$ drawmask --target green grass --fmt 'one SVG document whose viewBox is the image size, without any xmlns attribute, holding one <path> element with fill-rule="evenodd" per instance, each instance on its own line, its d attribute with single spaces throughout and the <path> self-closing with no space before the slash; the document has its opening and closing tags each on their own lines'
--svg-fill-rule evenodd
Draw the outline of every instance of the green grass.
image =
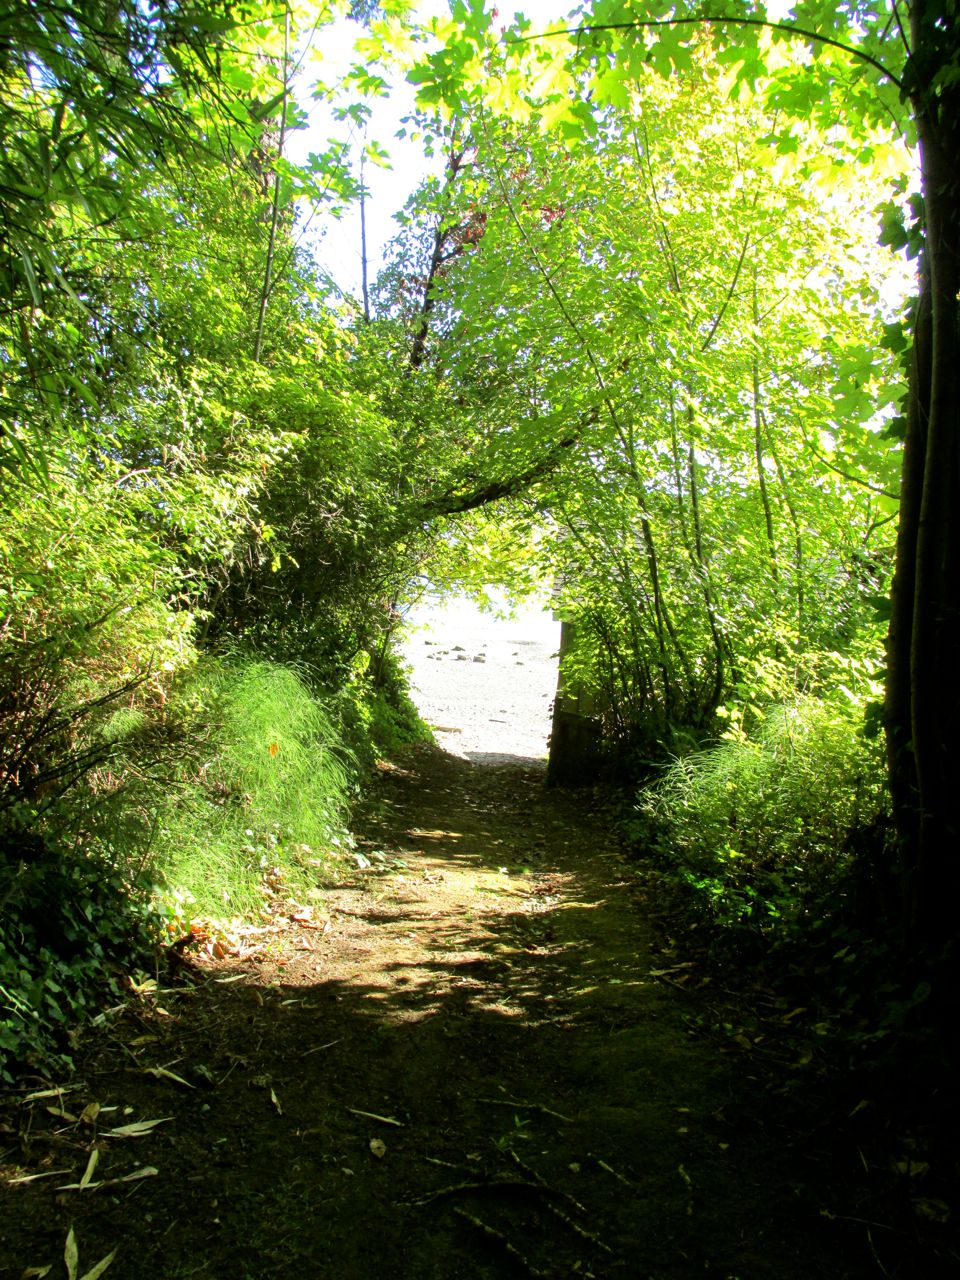
<svg viewBox="0 0 960 1280">
<path fill-rule="evenodd" d="M 195 914 L 221 917 L 253 913 L 262 908 L 269 889 L 284 887 L 294 894 L 309 892 L 347 839 L 344 819 L 351 783 L 350 767 L 331 719 L 295 667 L 235 658 L 203 661 L 186 696 L 192 698 L 206 726 L 202 756 L 192 756 L 170 794 L 156 834 L 155 863 L 166 884 L 193 897 Z"/>
</svg>

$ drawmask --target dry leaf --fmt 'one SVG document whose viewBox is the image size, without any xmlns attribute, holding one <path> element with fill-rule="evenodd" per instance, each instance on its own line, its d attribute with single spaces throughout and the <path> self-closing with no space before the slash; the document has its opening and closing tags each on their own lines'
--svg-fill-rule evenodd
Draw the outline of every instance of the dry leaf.
<svg viewBox="0 0 960 1280">
<path fill-rule="evenodd" d="M 48 1106 L 46 1109 L 48 1113 L 57 1118 L 62 1119 L 70 1123 L 78 1123 L 78 1118 L 60 1107 Z"/>
<path fill-rule="evenodd" d="M 193 1089 L 195 1086 L 181 1077 L 162 1067 L 149 1067 L 144 1069 L 144 1073 L 151 1075 L 158 1079 L 169 1080 L 185 1087 Z"/>
<path fill-rule="evenodd" d="M 78 1189 L 82 1191 L 89 1185 L 98 1163 L 100 1154 L 99 1149 L 94 1149 L 91 1153 L 86 1169 L 78 1185 Z"/>
<path fill-rule="evenodd" d="M 55 1097 L 59 1098 L 63 1094 L 69 1092 L 79 1086 L 62 1086 L 34 1092 L 26 1096 L 22 1100 L 23 1104 L 47 1098 Z"/>
<path fill-rule="evenodd" d="M 85 1273 L 81 1280 L 98 1280 L 112 1263 L 116 1256 L 117 1250 L 115 1249 L 97 1264 L 89 1271 Z"/>
<path fill-rule="evenodd" d="M 381 1160 L 385 1156 L 387 1148 L 383 1141 L 375 1138 L 370 1140 L 369 1145 L 369 1149 L 374 1156 Z"/>
<path fill-rule="evenodd" d="M 25 1185 L 41 1179 L 64 1174 L 71 1171 L 65 1170 L 55 1170 L 29 1175 L 25 1175 L 7 1180 L 9 1185 Z"/>
<path fill-rule="evenodd" d="M 121 1183 L 130 1183 L 158 1175 L 159 1171 L 156 1167 L 150 1166 L 142 1166 L 131 1173 L 113 1181 Z"/>
<path fill-rule="evenodd" d="M 372 1119 L 384 1124 L 397 1127 L 403 1127 L 402 1123 L 394 1118 L 381 1115 L 358 1109 L 348 1107 L 345 1109 L 354 1114 L 367 1118 Z"/>
<path fill-rule="evenodd" d="M 107 1131 L 103 1136 L 122 1137 L 136 1137 L 145 1135 L 151 1132 L 155 1126 L 170 1121 L 173 1117 L 166 1117 L 157 1119 L 136 1122 Z"/>
<path fill-rule="evenodd" d="M 951 1215 L 951 1210 L 947 1203 L 938 1199 L 919 1199 L 914 1201 L 914 1212 L 921 1218 L 940 1223 L 946 1223 Z"/>
<path fill-rule="evenodd" d="M 83 1110 L 80 1115 L 80 1122 L 89 1125 L 93 1125 L 96 1121 L 100 1113 L 101 1105 L 97 1102 L 90 1102 Z"/>
<path fill-rule="evenodd" d="M 138 1181 L 158 1174 L 158 1169 L 151 1166 L 143 1166 L 133 1172 L 122 1177 L 95 1182 L 88 1183 L 85 1189 L 80 1183 L 72 1184 L 67 1184 L 58 1188 L 57 1191 L 78 1190 L 87 1189 L 92 1191 L 104 1187 L 119 1185 Z"/>
<path fill-rule="evenodd" d="M 802 1014 L 808 1012 L 807 1007 L 803 1006 L 798 1006 L 782 1017 L 781 1022 L 788 1025 L 790 1021 Z"/>
<path fill-rule="evenodd" d="M 71 1225 L 65 1243 L 64 1260 L 67 1272 L 68 1280 L 77 1280 L 77 1275 L 79 1259 L 78 1250 L 74 1231 Z"/>
<path fill-rule="evenodd" d="M 49 1274 L 52 1269 L 52 1264 L 44 1267 L 28 1267 L 21 1273 L 20 1280 L 41 1280 Z"/>
<path fill-rule="evenodd" d="M 271 1101 L 275 1107 L 278 1114 L 282 1116 L 283 1111 L 278 1098 L 274 1090 L 270 1087 L 270 1097 Z"/>
</svg>

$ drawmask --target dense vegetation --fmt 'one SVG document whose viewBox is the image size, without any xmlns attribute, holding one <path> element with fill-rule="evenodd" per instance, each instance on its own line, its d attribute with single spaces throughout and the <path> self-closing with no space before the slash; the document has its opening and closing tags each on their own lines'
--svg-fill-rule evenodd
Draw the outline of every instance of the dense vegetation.
<svg viewBox="0 0 960 1280">
<path fill-rule="evenodd" d="M 276 892 L 308 893 L 335 869 L 350 794 L 372 757 L 418 731 L 392 647 L 402 605 L 425 579 L 471 590 L 553 583 L 577 636 L 564 675 L 594 696 L 617 775 L 640 789 L 631 829 L 710 927 L 788 944 L 814 919 L 904 946 L 906 1003 L 952 982 L 957 813 L 957 497 L 958 43 L 955 5 L 799 4 L 792 17 L 598 1 L 542 40 L 522 21 L 504 35 L 480 5 L 424 27 L 400 2 L 352 12 L 360 61 L 336 86 L 318 82 L 310 50 L 335 10 L 251 0 L 191 0 L 174 6 L 37 0 L 6 12 L 0 25 L 2 434 L 0 698 L 0 1050 L 9 1065 L 66 1053 L 69 1027 L 165 932 L 178 937 L 191 913 L 251 911 Z M 420 91 L 414 129 L 435 166 L 407 205 L 386 266 L 362 300 L 345 300 L 314 265 L 305 231 L 365 197 L 349 147 L 332 139 L 294 165 L 290 145 L 312 93 L 360 130 L 398 67 Z M 916 259 L 918 298 L 903 297 Z"/>
</svg>

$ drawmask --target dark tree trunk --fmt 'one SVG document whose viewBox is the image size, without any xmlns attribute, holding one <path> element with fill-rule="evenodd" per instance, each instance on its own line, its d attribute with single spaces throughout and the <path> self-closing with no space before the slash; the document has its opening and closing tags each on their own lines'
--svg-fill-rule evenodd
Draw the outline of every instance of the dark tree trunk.
<svg viewBox="0 0 960 1280">
<path fill-rule="evenodd" d="M 904 458 L 902 502 L 889 643 L 886 713 L 888 752 L 895 816 L 907 873 L 910 927 L 915 942 L 932 955 L 939 955 L 958 933 L 954 922 L 960 885 L 960 302 L 960 87 L 955 83 L 935 84 L 939 73 L 955 69 L 960 58 L 960 37 L 938 21 L 943 5 L 914 0 L 911 28 L 913 48 L 907 80 L 918 131 L 924 203 L 924 241 Z"/>
</svg>

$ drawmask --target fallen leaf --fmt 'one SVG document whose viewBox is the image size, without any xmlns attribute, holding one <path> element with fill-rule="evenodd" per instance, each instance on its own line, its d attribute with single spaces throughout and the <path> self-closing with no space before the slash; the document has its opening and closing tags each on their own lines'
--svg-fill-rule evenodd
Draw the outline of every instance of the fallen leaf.
<svg viewBox="0 0 960 1280">
<path fill-rule="evenodd" d="M 149 1177 L 157 1176 L 159 1172 L 157 1168 L 150 1166 L 143 1166 L 132 1172 L 122 1177 L 87 1183 L 85 1188 L 79 1183 L 69 1184 L 59 1187 L 57 1191 L 78 1190 L 86 1189 L 92 1191 L 103 1187 L 114 1186 L 139 1181 Z"/>
<path fill-rule="evenodd" d="M 149 1067 L 144 1069 L 144 1073 L 151 1075 L 158 1079 L 169 1080 L 185 1087 L 193 1089 L 195 1086 L 181 1077 L 162 1067 Z"/>
<path fill-rule="evenodd" d="M 123 1183 L 130 1183 L 158 1175 L 159 1171 L 156 1167 L 150 1166 L 141 1166 L 140 1168 L 121 1178 L 112 1180 L 112 1182 Z"/>
<path fill-rule="evenodd" d="M 22 1100 L 23 1104 L 47 1098 L 55 1097 L 59 1098 L 64 1094 L 78 1087 L 79 1086 L 62 1086 L 34 1092 L 25 1096 Z"/>
<path fill-rule="evenodd" d="M 795 1008 L 790 1012 L 783 1016 L 781 1020 L 782 1024 L 787 1024 L 796 1017 L 807 1012 L 807 1007 L 803 1006 Z"/>
<path fill-rule="evenodd" d="M 64 1261 L 67 1272 L 68 1280 L 76 1280 L 79 1260 L 78 1250 L 74 1230 L 71 1225 L 65 1242 Z"/>
<path fill-rule="evenodd" d="M 385 1156 L 387 1148 L 382 1140 L 374 1138 L 369 1141 L 369 1149 L 374 1156 L 381 1160 Z"/>
<path fill-rule="evenodd" d="M 139 1121 L 110 1130 L 106 1131 L 105 1136 L 117 1137 L 122 1138 L 143 1136 L 151 1132 L 157 1125 L 168 1122 L 174 1117 L 166 1117 L 152 1120 Z"/>
<path fill-rule="evenodd" d="M 276 1094 L 272 1087 L 269 1091 L 271 1101 L 276 1109 L 277 1113 L 281 1116 L 283 1113 L 282 1107 Z"/>
<path fill-rule="evenodd" d="M 44 1267 L 28 1267 L 21 1273 L 20 1280 L 41 1280 L 49 1274 L 52 1269 L 52 1264 Z"/>
<path fill-rule="evenodd" d="M 96 1121 L 100 1113 L 101 1105 L 97 1102 L 90 1102 L 83 1110 L 80 1115 L 80 1122 L 89 1125 L 93 1125 Z"/>
<path fill-rule="evenodd" d="M 913 1207 L 916 1215 L 927 1220 L 945 1224 L 951 1216 L 951 1211 L 946 1202 L 936 1199 L 919 1199 L 914 1201 Z"/>
<path fill-rule="evenodd" d="M 99 1150 L 95 1148 L 91 1153 L 89 1159 L 86 1169 L 78 1185 L 78 1189 L 82 1191 L 88 1186 L 96 1169 L 99 1160 L 100 1154 Z"/>
<path fill-rule="evenodd" d="M 9 1179 L 8 1185 L 25 1185 L 41 1179 L 47 1178 L 64 1174 L 71 1171 L 65 1170 L 53 1170 L 41 1173 L 20 1176 L 15 1178 Z"/>
<path fill-rule="evenodd" d="M 354 1114 L 367 1118 L 372 1119 L 384 1124 L 397 1127 L 403 1127 L 402 1123 L 394 1118 L 381 1115 L 363 1110 L 348 1107 L 345 1109 Z"/>
<path fill-rule="evenodd" d="M 104 1273 L 112 1263 L 116 1256 L 117 1250 L 115 1249 L 97 1264 L 89 1271 L 85 1273 L 81 1280 L 98 1280 Z"/>
<path fill-rule="evenodd" d="M 62 1119 L 70 1123 L 78 1123 L 78 1118 L 60 1107 L 48 1106 L 46 1108 L 47 1112 L 57 1118 Z"/>
</svg>

